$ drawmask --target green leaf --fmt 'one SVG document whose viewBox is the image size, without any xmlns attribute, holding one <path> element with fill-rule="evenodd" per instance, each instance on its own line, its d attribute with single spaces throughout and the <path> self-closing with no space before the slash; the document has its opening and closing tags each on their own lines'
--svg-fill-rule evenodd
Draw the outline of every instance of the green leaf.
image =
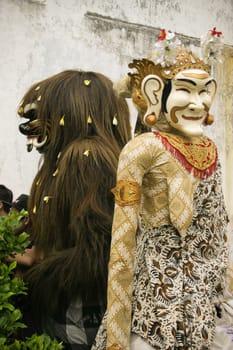
<svg viewBox="0 0 233 350">
<path fill-rule="evenodd" d="M 7 263 L 6 260 L 7 257 L 16 253 L 24 253 L 25 247 L 29 245 L 28 234 L 24 232 L 17 236 L 14 232 L 21 224 L 20 220 L 27 215 L 28 215 L 26 211 L 21 211 L 20 214 L 14 211 L 13 210 L 9 216 L 0 217 L 0 350 L 59 350 L 63 349 L 63 345 L 52 339 L 46 335 L 39 335 L 35 334 L 31 337 L 23 341 L 17 339 L 17 329 L 28 327 L 21 321 L 22 317 L 22 313 L 15 303 L 17 299 L 16 296 L 23 294 L 27 294 L 27 287 L 22 279 L 14 277 L 14 271 L 16 267 L 16 262 Z"/>
<path fill-rule="evenodd" d="M 29 236 L 26 232 L 22 232 L 18 237 L 18 243 L 23 243 L 27 240 Z"/>
<path fill-rule="evenodd" d="M 9 266 L 9 272 L 10 272 L 16 268 L 17 264 L 16 260 L 15 262 L 14 260 Z"/>
<path fill-rule="evenodd" d="M 11 311 L 14 311 L 15 309 L 14 305 L 13 305 L 9 303 L 5 303 L 2 305 L 2 309 L 7 309 Z"/>
</svg>

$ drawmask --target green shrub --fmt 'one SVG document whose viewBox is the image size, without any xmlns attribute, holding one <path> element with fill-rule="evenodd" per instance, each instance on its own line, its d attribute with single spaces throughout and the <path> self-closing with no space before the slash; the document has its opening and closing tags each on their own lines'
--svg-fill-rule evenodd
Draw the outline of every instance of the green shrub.
<svg viewBox="0 0 233 350">
<path fill-rule="evenodd" d="M 17 253 L 23 253 L 25 249 L 29 244 L 28 234 L 24 231 L 18 235 L 14 233 L 21 224 L 21 220 L 28 214 L 23 210 L 19 213 L 13 210 L 9 216 L 0 216 L 0 350 L 59 350 L 63 349 L 63 345 L 55 340 L 52 340 L 49 336 L 44 334 L 40 335 L 35 334 L 31 337 L 26 338 L 26 340 L 17 340 L 17 330 L 20 328 L 25 328 L 26 326 L 22 321 L 22 312 L 17 306 L 16 300 L 19 295 L 27 295 L 27 289 L 22 279 L 14 276 L 17 263 L 15 262 L 8 263 L 6 258 Z"/>
</svg>

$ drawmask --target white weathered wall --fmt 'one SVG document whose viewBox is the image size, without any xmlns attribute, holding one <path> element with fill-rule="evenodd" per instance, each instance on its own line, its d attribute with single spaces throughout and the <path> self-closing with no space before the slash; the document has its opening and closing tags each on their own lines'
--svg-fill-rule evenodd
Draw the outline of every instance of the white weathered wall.
<svg viewBox="0 0 233 350">
<path fill-rule="evenodd" d="M 223 167 L 224 188 L 229 213 L 233 222 L 233 155 L 232 151 L 233 147 L 233 118 L 232 114 L 233 72 L 233 0 L 227 0 L 125 0 L 0 0 L 0 104 L 1 108 L 0 125 L 0 183 L 4 183 L 12 189 L 15 197 L 23 192 L 29 192 L 31 183 L 38 166 L 39 156 L 35 150 L 31 153 L 26 153 L 25 139 L 18 131 L 18 118 L 16 114 L 17 107 L 23 94 L 30 85 L 36 81 L 65 69 L 74 68 L 99 71 L 113 79 L 117 79 L 128 72 L 127 64 L 133 58 L 145 56 L 152 49 L 160 28 L 165 28 L 181 35 L 186 40 L 198 45 L 198 39 L 210 29 L 215 26 L 224 33 L 224 40 L 227 45 L 225 49 L 226 62 L 219 69 L 216 73 L 220 82 L 220 88 L 214 109 L 217 121 L 210 131 L 219 146 Z"/>
</svg>

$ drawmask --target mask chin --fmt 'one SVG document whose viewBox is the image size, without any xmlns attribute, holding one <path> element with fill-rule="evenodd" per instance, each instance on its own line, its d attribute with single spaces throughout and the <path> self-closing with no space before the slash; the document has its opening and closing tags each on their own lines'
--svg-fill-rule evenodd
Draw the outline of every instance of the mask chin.
<svg viewBox="0 0 233 350">
<path fill-rule="evenodd" d="M 185 136 L 191 136 L 189 137 L 195 136 L 193 137 L 202 136 L 203 134 L 203 125 L 205 118 L 204 116 L 200 118 L 197 118 L 200 120 L 196 120 L 190 121 L 192 120 L 187 121 L 182 119 L 182 117 L 178 116 L 176 116 L 176 121 L 171 119 L 171 117 L 169 114 L 165 113 L 165 117 L 170 128 L 172 128 L 173 132 L 177 133 L 177 132 L 182 134 Z"/>
<path fill-rule="evenodd" d="M 203 127 L 202 125 L 190 126 L 183 126 L 175 127 L 172 125 L 171 125 L 173 129 L 174 129 L 186 136 L 202 136 L 203 134 Z"/>
</svg>

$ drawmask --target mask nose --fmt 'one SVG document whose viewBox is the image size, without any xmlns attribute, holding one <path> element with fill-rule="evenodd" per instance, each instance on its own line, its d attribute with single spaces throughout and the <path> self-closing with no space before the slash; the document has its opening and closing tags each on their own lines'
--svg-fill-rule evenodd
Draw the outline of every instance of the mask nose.
<svg viewBox="0 0 233 350">
<path fill-rule="evenodd" d="M 198 94 L 194 94 L 196 95 L 193 95 L 189 104 L 189 109 L 192 111 L 199 112 L 204 110 L 205 108 L 202 102 L 202 100 Z"/>
</svg>

